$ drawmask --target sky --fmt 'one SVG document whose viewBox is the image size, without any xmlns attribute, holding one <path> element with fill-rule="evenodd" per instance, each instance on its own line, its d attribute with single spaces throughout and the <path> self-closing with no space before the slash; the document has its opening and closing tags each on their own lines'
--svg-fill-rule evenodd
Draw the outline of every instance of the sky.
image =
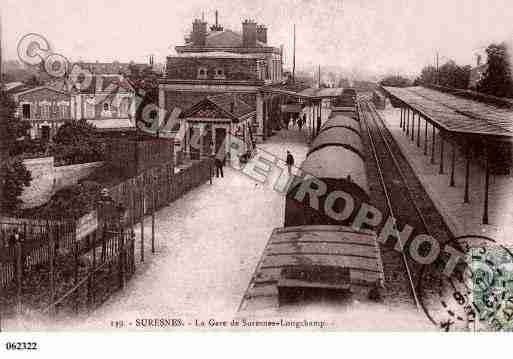
<svg viewBox="0 0 513 359">
<path fill-rule="evenodd" d="M 53 50 L 73 60 L 96 61 L 127 61 L 146 62 L 149 54 L 154 54 L 158 62 L 164 62 L 166 56 L 172 53 L 175 45 L 183 44 L 185 35 L 191 30 L 193 19 L 204 15 L 208 23 L 213 23 L 215 9 L 219 11 L 220 23 L 226 28 L 241 32 L 241 20 L 248 18 L 267 25 L 270 45 L 285 45 L 285 63 L 290 66 L 292 55 L 292 35 L 293 23 L 297 25 L 297 68 L 307 68 L 315 66 L 339 66 L 345 69 L 364 74 L 401 74 L 412 75 L 419 72 L 424 65 L 433 63 L 438 50 L 441 62 L 452 59 L 461 64 L 475 64 L 475 54 L 491 43 L 513 39 L 513 7 L 510 0 L 260 0 L 189 0 L 185 1 L 159 0 L 134 1 L 128 0 L 0 0 L 3 25 L 3 40 L 4 56 L 8 59 L 17 58 L 16 45 L 23 35 L 33 32 L 40 34 L 49 40 Z"/>
</svg>

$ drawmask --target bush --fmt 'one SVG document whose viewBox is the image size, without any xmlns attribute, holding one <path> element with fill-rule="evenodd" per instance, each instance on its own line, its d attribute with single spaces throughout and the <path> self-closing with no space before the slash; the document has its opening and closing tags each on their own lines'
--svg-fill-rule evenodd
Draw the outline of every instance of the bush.
<svg viewBox="0 0 513 359">
<path fill-rule="evenodd" d="M 100 192 L 103 187 L 99 183 L 87 181 L 67 187 L 57 192 L 53 195 L 48 203 L 38 210 L 39 213 L 48 218 L 53 218 L 64 217 L 72 219 L 77 219 L 94 210 L 100 197 Z"/>
<path fill-rule="evenodd" d="M 57 163 L 68 164 L 75 164 L 99 161 L 105 160 L 105 144 L 103 138 L 99 135 L 94 126 L 90 124 L 85 120 L 71 121 L 61 126 L 54 138 L 50 153 L 55 157 Z"/>
<path fill-rule="evenodd" d="M 21 196 L 25 187 L 29 186 L 32 179 L 31 174 L 24 165 L 21 159 L 17 158 L 11 158 L 4 162 L 1 166 L 0 170 L 3 174 L 4 185 L 1 198 L 0 209 L 8 213 L 12 213 L 18 210 L 19 206 L 22 202 L 19 197 Z"/>
</svg>

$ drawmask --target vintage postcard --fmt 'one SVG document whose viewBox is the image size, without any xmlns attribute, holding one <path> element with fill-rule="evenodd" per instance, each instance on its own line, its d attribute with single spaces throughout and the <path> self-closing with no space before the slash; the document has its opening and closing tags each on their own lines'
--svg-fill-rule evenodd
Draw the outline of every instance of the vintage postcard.
<svg viewBox="0 0 513 359">
<path fill-rule="evenodd" d="M 507 332 L 513 330 L 513 152 L 513 8 L 508 1 L 418 0 L 192 0 L 185 2 L 149 0 L 143 3 L 128 1 L 1 0 L 0 21 L 0 334 L 21 333 L 110 332 L 114 333 L 253 332 L 269 333 L 294 332 Z M 0 351 L 38 351 L 38 341 L 8 341 Z"/>
</svg>

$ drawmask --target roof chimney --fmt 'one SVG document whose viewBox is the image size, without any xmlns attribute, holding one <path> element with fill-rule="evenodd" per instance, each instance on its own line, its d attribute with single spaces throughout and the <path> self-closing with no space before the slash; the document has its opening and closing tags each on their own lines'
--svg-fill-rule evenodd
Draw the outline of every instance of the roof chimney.
<svg viewBox="0 0 513 359">
<path fill-rule="evenodd" d="M 193 46 L 197 46 L 201 47 L 205 46 L 206 42 L 207 30 L 207 23 L 204 21 L 197 19 L 193 22 L 193 30 L 191 36 L 191 41 L 193 45 Z"/>
<path fill-rule="evenodd" d="M 242 23 L 243 31 L 243 47 L 256 47 L 257 41 L 257 24 L 255 21 L 251 20 L 246 20 Z"/>
<path fill-rule="evenodd" d="M 218 18 L 218 12 L 216 9 L 215 14 L 215 25 L 211 26 L 211 31 L 215 32 L 219 31 L 223 31 L 224 30 L 222 26 L 219 25 Z"/>
<path fill-rule="evenodd" d="M 257 40 L 262 43 L 267 44 L 267 27 L 264 25 L 258 25 L 257 28 Z"/>
</svg>

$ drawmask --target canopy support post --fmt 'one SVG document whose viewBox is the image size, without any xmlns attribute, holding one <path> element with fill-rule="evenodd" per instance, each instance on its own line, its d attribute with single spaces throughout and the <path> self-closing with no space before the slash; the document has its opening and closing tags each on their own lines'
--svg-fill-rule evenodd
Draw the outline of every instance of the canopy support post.
<svg viewBox="0 0 513 359">
<path fill-rule="evenodd" d="M 485 168 L 486 166 L 485 173 L 485 193 L 484 204 L 483 223 L 485 225 L 489 224 L 489 218 L 488 214 L 489 204 L 489 181 L 490 173 L 488 144 L 486 142 L 485 145 L 485 149 L 484 147 L 485 155 Z"/>
</svg>

